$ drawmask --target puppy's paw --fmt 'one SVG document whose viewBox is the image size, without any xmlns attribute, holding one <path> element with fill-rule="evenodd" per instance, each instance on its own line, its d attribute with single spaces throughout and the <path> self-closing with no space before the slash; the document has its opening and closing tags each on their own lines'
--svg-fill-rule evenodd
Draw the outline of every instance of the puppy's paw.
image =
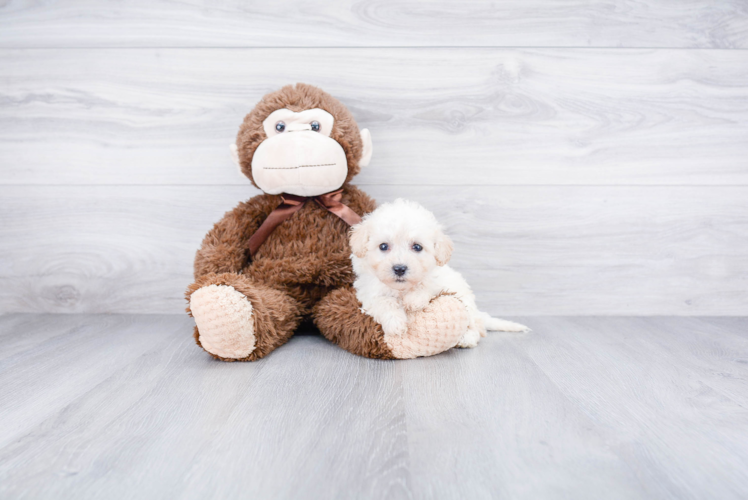
<svg viewBox="0 0 748 500">
<path fill-rule="evenodd" d="M 472 348 L 477 346 L 479 342 L 481 337 L 481 333 L 477 330 L 473 329 L 469 329 L 461 338 L 456 345 L 456 347 L 463 348 Z"/>
<path fill-rule="evenodd" d="M 390 318 L 387 320 L 382 322 L 381 324 L 383 332 L 388 336 L 404 336 L 408 330 L 408 326 L 407 319 L 399 318 Z"/>
<path fill-rule="evenodd" d="M 403 297 L 403 306 L 407 312 L 412 312 L 419 311 L 424 309 L 430 302 L 431 298 L 428 293 L 415 292 L 408 294 Z"/>
</svg>

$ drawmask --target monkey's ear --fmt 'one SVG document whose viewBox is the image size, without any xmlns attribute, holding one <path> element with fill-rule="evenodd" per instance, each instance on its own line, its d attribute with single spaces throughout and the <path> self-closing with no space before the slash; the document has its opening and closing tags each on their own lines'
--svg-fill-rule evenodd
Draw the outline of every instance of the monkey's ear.
<svg viewBox="0 0 748 500">
<path fill-rule="evenodd" d="M 236 166 L 240 175 L 244 178 L 246 177 L 242 171 L 239 157 L 238 152 L 238 148 L 236 143 L 231 143 L 229 147 L 232 160 Z"/>
<path fill-rule="evenodd" d="M 369 242 L 369 233 L 367 225 L 364 220 L 364 222 L 358 224 L 351 227 L 349 239 L 350 246 L 353 253 L 357 258 L 362 258 L 366 255 L 368 242 Z"/>
<path fill-rule="evenodd" d="M 453 249 L 453 243 L 450 237 L 440 231 L 435 242 L 435 260 L 439 266 L 443 266 L 447 264 L 451 257 Z"/>
<path fill-rule="evenodd" d="M 362 168 L 366 167 L 370 162 L 372 156 L 373 150 L 371 135 L 369 129 L 362 129 L 360 133 L 363 145 L 362 155 L 359 163 L 359 167 Z"/>
</svg>

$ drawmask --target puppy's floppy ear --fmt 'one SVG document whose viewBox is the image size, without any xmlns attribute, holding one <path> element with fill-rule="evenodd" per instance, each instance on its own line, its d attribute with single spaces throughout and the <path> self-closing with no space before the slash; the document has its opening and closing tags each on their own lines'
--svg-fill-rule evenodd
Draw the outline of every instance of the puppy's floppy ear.
<svg viewBox="0 0 748 500">
<path fill-rule="evenodd" d="M 439 230 L 435 243 L 435 257 L 436 263 L 440 266 L 444 266 L 450 260 L 453 249 L 453 243 L 450 237 Z"/>
<path fill-rule="evenodd" d="M 369 232 L 367 223 L 364 221 L 351 227 L 349 239 L 349 243 L 352 251 L 357 258 L 362 258 L 366 255 L 368 242 L 369 242 Z"/>
</svg>

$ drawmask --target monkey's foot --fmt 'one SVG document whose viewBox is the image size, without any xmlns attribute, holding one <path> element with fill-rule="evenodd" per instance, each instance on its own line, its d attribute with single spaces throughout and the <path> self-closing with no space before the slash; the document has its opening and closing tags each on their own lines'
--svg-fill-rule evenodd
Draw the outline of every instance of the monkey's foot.
<svg viewBox="0 0 748 500">
<path fill-rule="evenodd" d="M 222 285 L 210 285 L 199 288 L 190 296 L 190 310 L 195 319 L 199 335 L 199 341 L 203 348 L 210 353 L 221 358 L 237 359 L 246 358 L 255 348 L 254 322 L 252 314 L 253 308 L 249 300 L 232 286 Z"/>
<path fill-rule="evenodd" d="M 467 309 L 459 300 L 451 296 L 438 296 L 430 302 L 428 306 L 422 310 L 414 313 L 409 313 L 409 325 L 408 332 L 401 336 L 389 336 L 385 334 L 384 340 L 396 358 L 405 359 L 438 354 L 455 346 L 467 331 L 469 319 Z"/>
</svg>

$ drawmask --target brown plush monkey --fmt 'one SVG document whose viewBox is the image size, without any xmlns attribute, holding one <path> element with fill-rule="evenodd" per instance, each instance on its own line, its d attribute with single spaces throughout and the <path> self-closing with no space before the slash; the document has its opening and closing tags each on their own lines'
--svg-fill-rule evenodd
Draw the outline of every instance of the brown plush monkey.
<svg viewBox="0 0 748 500">
<path fill-rule="evenodd" d="M 205 237 L 194 263 L 195 281 L 187 290 L 188 311 L 196 320 L 194 335 L 197 344 L 216 358 L 226 361 L 252 361 L 263 357 L 288 340 L 303 320 L 312 320 L 326 338 L 357 355 L 387 359 L 431 355 L 454 346 L 467 329 L 467 314 L 463 305 L 452 296 L 439 296 L 413 319 L 407 335 L 387 339 L 378 323 L 362 312 L 352 287 L 353 278 L 348 240 L 349 224 L 376 207 L 373 200 L 349 182 L 371 159 L 372 148 L 369 130 L 360 131 L 351 114 L 340 102 L 318 88 L 302 83 L 266 95 L 246 117 L 237 136 L 236 151 L 242 172 L 264 193 L 244 202 L 225 215 Z"/>
</svg>

